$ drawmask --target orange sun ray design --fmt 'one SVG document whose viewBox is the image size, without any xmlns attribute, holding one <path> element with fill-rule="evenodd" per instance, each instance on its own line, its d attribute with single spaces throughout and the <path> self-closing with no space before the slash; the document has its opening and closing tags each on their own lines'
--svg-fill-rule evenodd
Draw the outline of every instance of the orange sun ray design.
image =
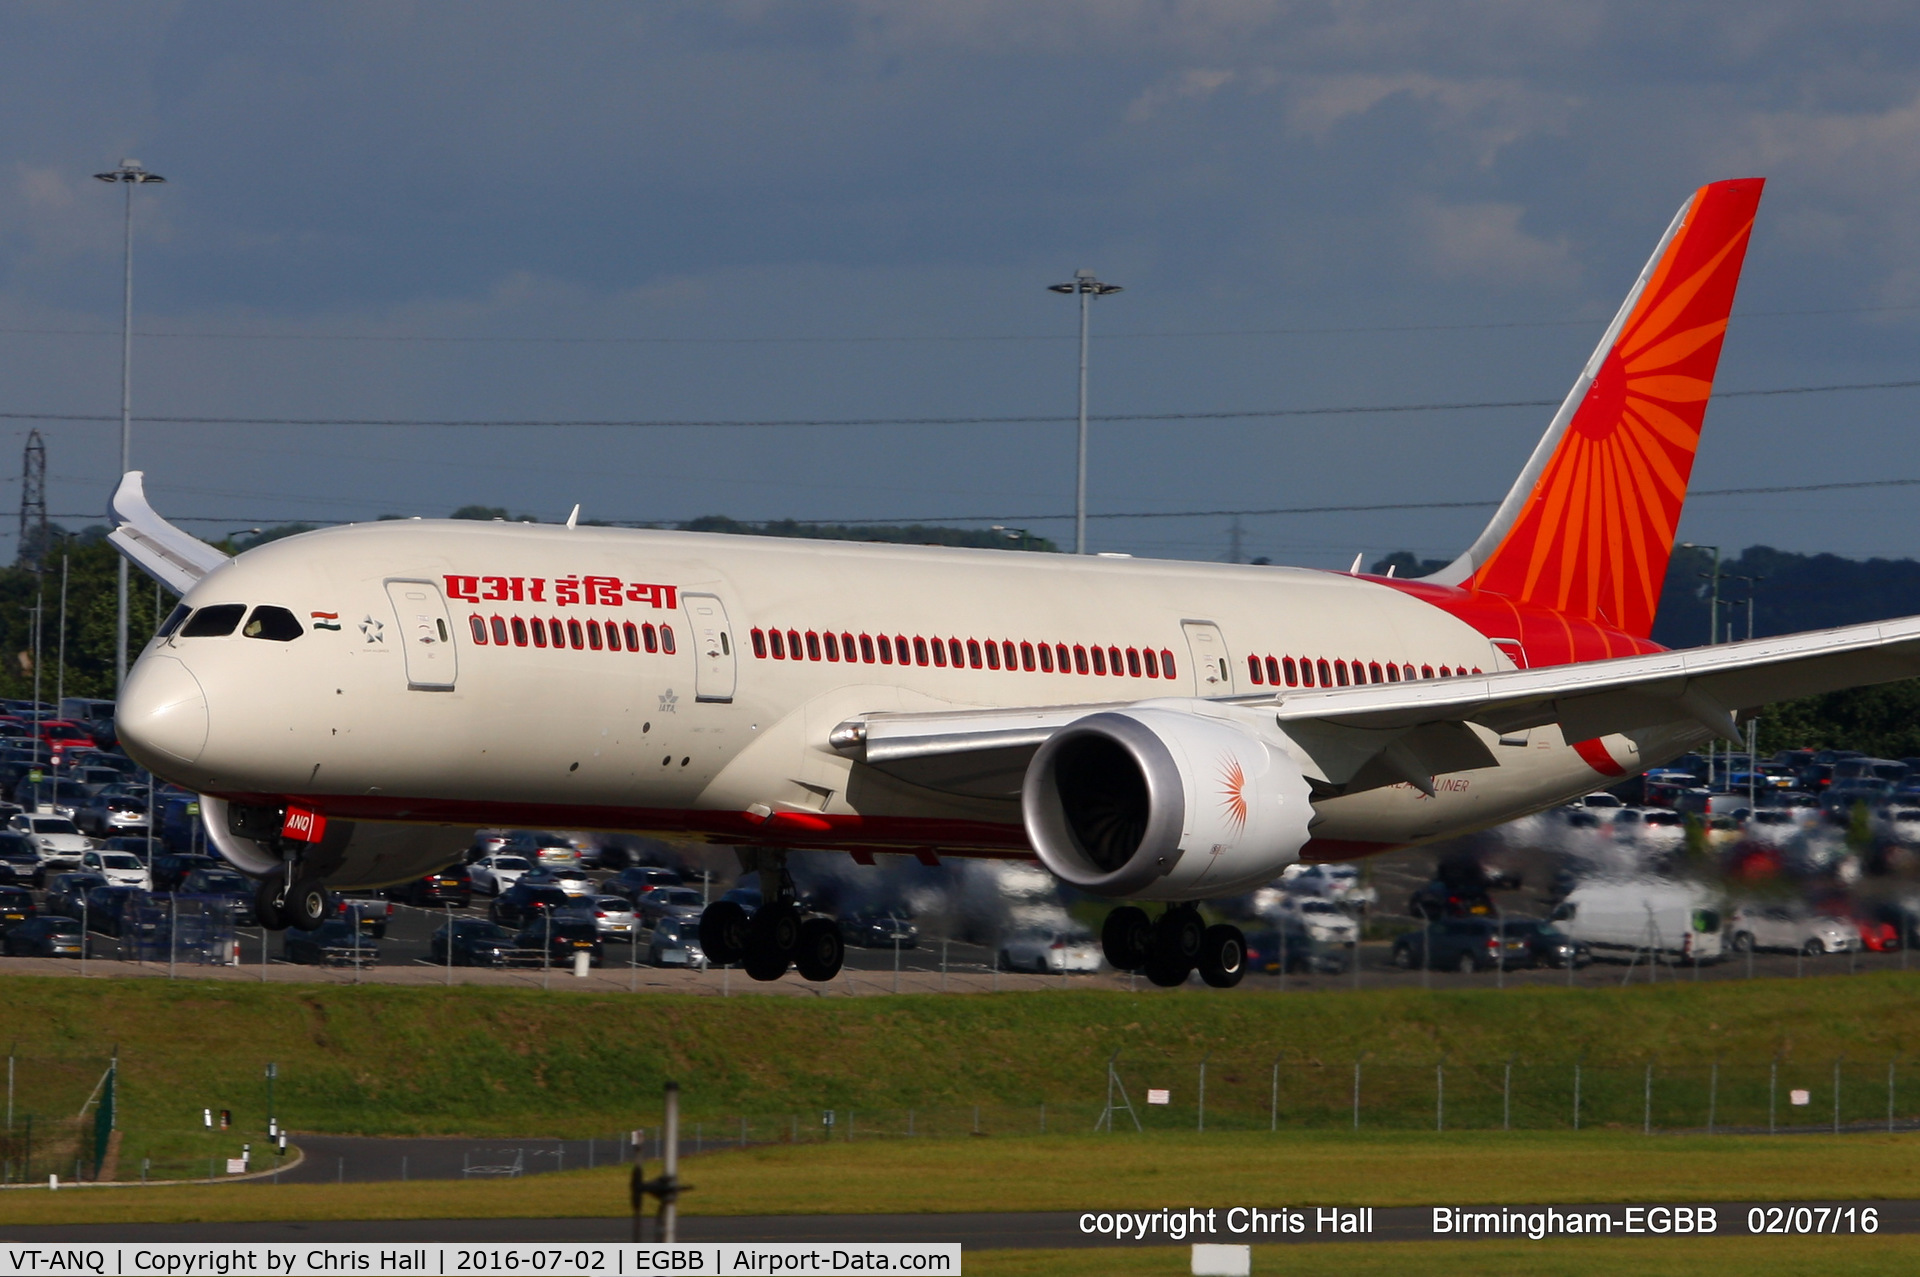
<svg viewBox="0 0 1920 1277">
<path fill-rule="evenodd" d="M 1233 825 L 1236 834 L 1244 830 L 1248 816 L 1248 806 L 1245 795 L 1245 773 L 1237 759 L 1228 756 L 1222 759 L 1222 806 L 1229 822 Z"/>
</svg>

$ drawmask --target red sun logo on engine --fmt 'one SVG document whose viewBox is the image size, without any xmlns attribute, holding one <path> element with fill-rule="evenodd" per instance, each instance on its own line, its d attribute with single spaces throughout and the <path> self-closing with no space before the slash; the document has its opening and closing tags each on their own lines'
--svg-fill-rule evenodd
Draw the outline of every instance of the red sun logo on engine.
<svg viewBox="0 0 1920 1277">
<path fill-rule="evenodd" d="M 1233 826 L 1236 834 L 1243 831 L 1247 820 L 1248 808 L 1244 790 L 1246 781 L 1245 774 L 1238 760 L 1229 756 L 1222 761 L 1222 804 L 1227 819 Z"/>
</svg>

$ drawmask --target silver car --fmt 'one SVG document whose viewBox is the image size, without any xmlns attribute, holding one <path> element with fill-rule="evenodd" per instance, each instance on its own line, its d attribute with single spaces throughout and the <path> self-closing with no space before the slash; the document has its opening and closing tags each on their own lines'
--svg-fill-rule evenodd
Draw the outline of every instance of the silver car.
<svg viewBox="0 0 1920 1277">
<path fill-rule="evenodd" d="M 623 897 L 610 895 L 597 895 L 582 903 L 590 907 L 598 931 L 604 937 L 632 941 L 635 933 L 636 920 L 631 903 Z"/>
<path fill-rule="evenodd" d="M 1101 968 L 1101 952 L 1099 944 L 1089 931 L 1040 929 L 1018 933 L 1003 939 L 998 957 L 1000 968 L 1012 971 L 1032 971 L 1038 973 L 1095 973 Z"/>
<path fill-rule="evenodd" d="M 498 853 L 481 858 L 468 867 L 474 891 L 496 896 L 510 888 L 523 876 L 532 870 L 532 865 L 525 858 L 512 854 Z"/>
<path fill-rule="evenodd" d="M 670 915 L 660 919 L 647 934 L 647 961 L 656 966 L 681 966 L 705 970 L 709 962 L 699 944 L 699 928 L 697 916 Z"/>
</svg>

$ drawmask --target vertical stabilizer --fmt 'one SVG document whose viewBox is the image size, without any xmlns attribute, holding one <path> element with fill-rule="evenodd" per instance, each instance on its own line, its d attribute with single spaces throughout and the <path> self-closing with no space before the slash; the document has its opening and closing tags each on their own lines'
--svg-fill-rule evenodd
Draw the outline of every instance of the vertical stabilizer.
<svg viewBox="0 0 1920 1277">
<path fill-rule="evenodd" d="M 1601 623 L 1643 638 L 1651 631 L 1733 300 L 1764 180 L 1738 178 L 1700 188 L 1677 215 L 1490 524 L 1461 558 L 1428 580 L 1497 594 Z"/>
</svg>

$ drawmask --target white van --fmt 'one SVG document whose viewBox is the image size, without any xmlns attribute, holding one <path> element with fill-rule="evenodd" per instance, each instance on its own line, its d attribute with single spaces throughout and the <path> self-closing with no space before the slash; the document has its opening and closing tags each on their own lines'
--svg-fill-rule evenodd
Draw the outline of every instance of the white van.
<svg viewBox="0 0 1920 1277">
<path fill-rule="evenodd" d="M 1695 963 L 1716 962 L 1723 956 L 1722 910 L 1717 896 L 1702 887 L 1665 880 L 1649 879 L 1629 881 L 1597 882 L 1576 887 L 1549 917 L 1568 936 L 1596 948 L 1647 950 Z"/>
</svg>

